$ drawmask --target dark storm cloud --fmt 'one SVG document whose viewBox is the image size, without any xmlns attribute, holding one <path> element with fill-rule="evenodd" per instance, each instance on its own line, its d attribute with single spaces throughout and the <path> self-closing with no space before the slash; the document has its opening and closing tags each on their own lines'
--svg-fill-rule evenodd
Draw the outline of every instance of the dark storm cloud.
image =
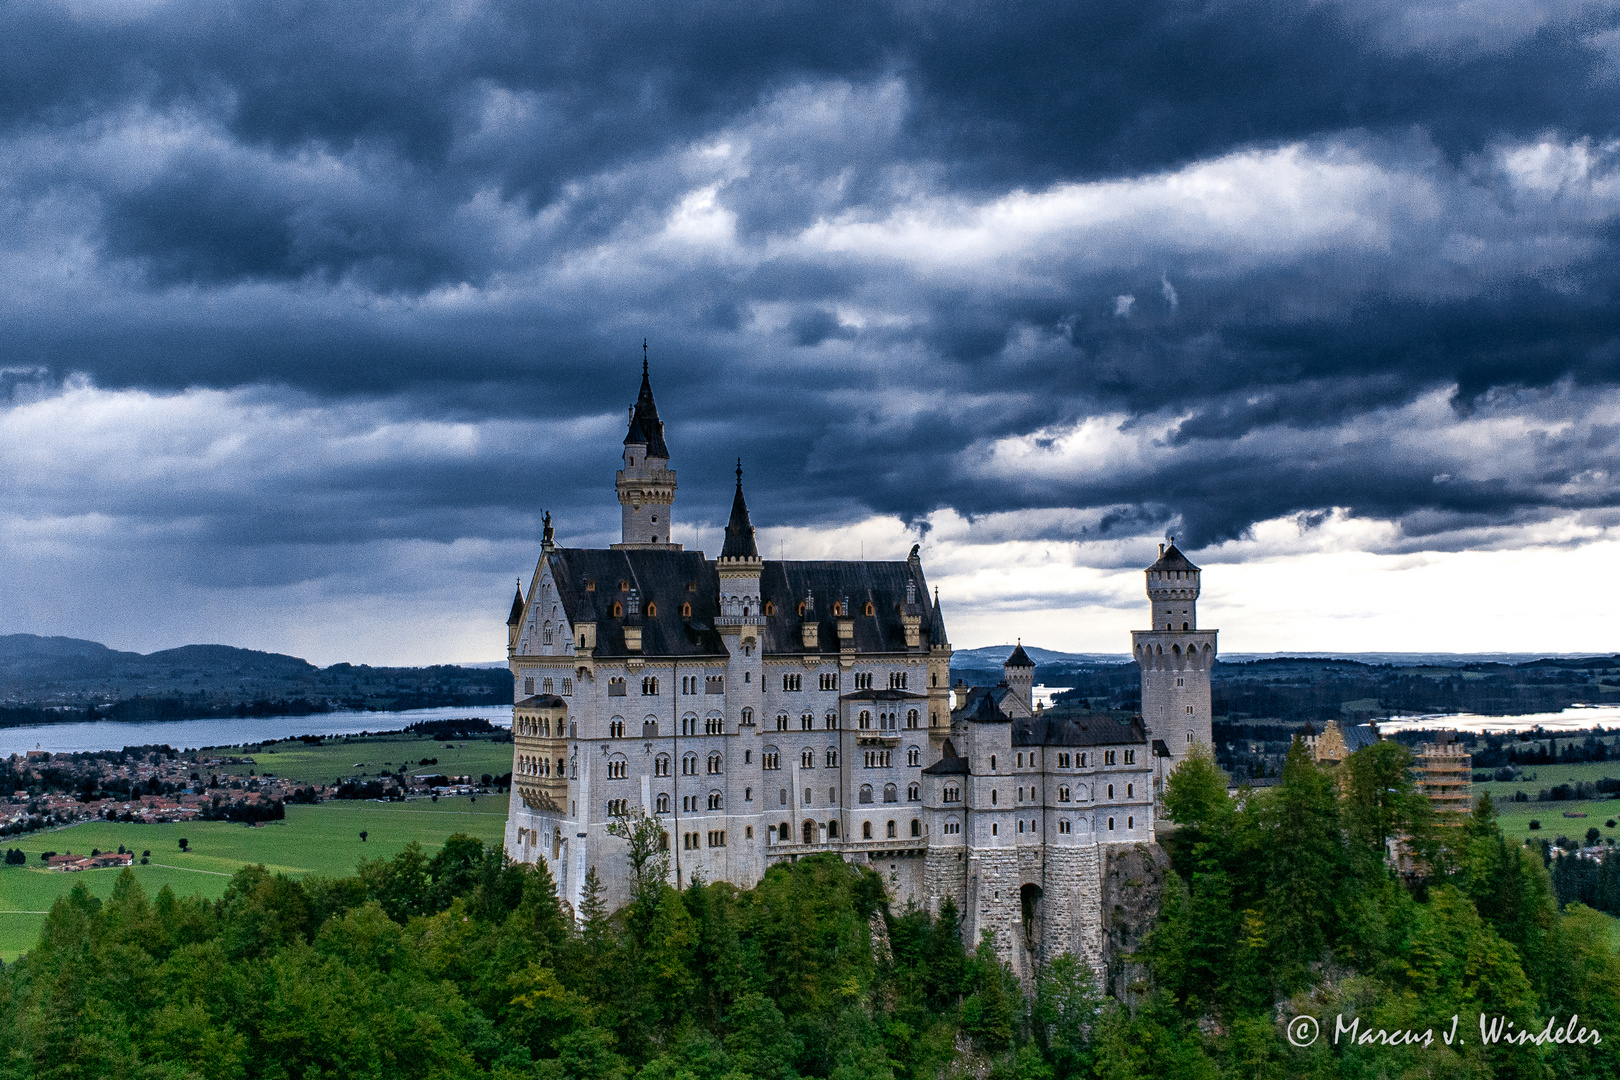
<svg viewBox="0 0 1620 1080">
<path fill-rule="evenodd" d="M 1193 544 L 1237 536 L 1253 522 L 1332 506 L 1409 523 L 1413 536 L 1615 506 L 1614 471 L 1614 428 L 1590 413 L 1620 378 L 1616 13 L 1595 5 L 1553 5 L 1482 23 L 1442 4 L 1112 2 L 1081 5 L 777 4 L 722 6 L 471 4 L 12 5 L 0 12 L 0 200 L 6 364 L 127 392 L 254 388 L 242 422 L 275 432 L 309 410 L 354 410 L 355 426 L 287 440 L 287 454 L 329 439 L 307 468 L 268 475 L 252 455 L 227 457 L 217 486 L 139 477 L 101 491 L 105 512 L 184 528 L 196 545 L 512 535 L 545 500 L 588 531 L 612 527 L 604 490 L 642 336 L 654 339 L 658 391 L 692 518 L 723 513 L 730 458 L 745 455 L 763 522 L 1057 507 L 1105 508 L 1101 532 L 1178 525 Z M 1484 431 L 1518 390 L 1567 410 L 1574 435 L 1462 470 L 1463 450 L 1389 442 L 1415 403 L 1452 393 L 1441 427 Z M 1065 432 L 1097 416 L 1113 416 L 1146 464 L 1013 473 L 975 465 L 1023 436 L 1054 456 Z M 416 424 L 515 425 L 521 432 L 394 458 L 345 458 L 359 431 Z"/>
</svg>

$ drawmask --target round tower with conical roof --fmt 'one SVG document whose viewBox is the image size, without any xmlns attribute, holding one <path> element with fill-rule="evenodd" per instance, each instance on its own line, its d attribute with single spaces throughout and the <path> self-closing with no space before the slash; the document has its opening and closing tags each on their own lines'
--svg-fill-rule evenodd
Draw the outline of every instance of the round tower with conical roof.
<svg viewBox="0 0 1620 1080">
<path fill-rule="evenodd" d="M 1147 593 L 1150 600 L 1152 629 L 1133 632 L 1133 653 L 1141 671 L 1141 713 L 1155 759 L 1155 794 L 1162 792 L 1163 776 L 1184 758 L 1194 744 L 1212 745 L 1211 670 L 1217 654 L 1217 631 L 1198 629 L 1196 606 L 1201 587 L 1201 571 L 1175 545 L 1173 536 L 1168 545 L 1161 545 L 1159 559 L 1145 571 Z"/>
<path fill-rule="evenodd" d="M 675 472 L 669 468 L 669 453 L 651 388 L 644 342 L 643 376 L 637 402 L 631 407 L 623 454 L 624 468 L 616 473 L 616 490 L 622 509 L 622 542 L 614 547 L 680 549 L 672 540 L 672 506 L 677 485 Z"/>
<path fill-rule="evenodd" d="M 1003 677 L 1008 686 L 1018 697 L 1027 711 L 1033 712 L 1032 691 L 1035 665 L 1022 647 L 1020 638 L 1015 648 L 1003 665 Z"/>
</svg>

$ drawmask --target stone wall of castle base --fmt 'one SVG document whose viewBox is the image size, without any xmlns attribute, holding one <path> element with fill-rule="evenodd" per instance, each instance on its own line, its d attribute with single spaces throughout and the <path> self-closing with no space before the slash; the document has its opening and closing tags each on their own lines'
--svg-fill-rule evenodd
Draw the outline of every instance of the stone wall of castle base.
<svg viewBox="0 0 1620 1080">
<path fill-rule="evenodd" d="M 964 847 L 930 848 L 923 858 L 924 896 L 923 906 L 936 918 L 949 898 L 954 904 L 960 918 L 966 915 L 967 908 L 967 853 Z"/>
<path fill-rule="evenodd" d="M 1043 913 L 1039 959 L 1047 960 L 1063 953 L 1070 953 L 1084 960 L 1100 977 L 1104 975 L 1102 938 L 1101 889 L 1101 867 L 1104 856 L 1099 844 L 1086 844 L 1069 847 L 1051 847 L 1046 850 L 1042 903 Z"/>
<path fill-rule="evenodd" d="M 1002 961 L 1013 964 L 1019 952 L 1015 934 L 1021 938 L 1023 934 L 1020 888 L 1022 884 L 1017 850 L 1012 848 L 970 848 L 967 863 L 967 902 L 965 907 L 964 944 L 971 952 L 987 934 L 993 934 L 995 952 Z"/>
</svg>

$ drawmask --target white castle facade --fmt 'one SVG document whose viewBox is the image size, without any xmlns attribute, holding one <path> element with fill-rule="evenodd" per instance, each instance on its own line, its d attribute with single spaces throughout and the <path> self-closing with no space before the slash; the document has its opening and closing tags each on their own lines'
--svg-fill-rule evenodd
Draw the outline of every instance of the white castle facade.
<svg viewBox="0 0 1620 1080">
<path fill-rule="evenodd" d="M 661 822 L 669 848 L 672 885 L 699 878 L 751 886 L 775 863 L 828 851 L 880 871 L 896 904 L 915 903 L 937 913 L 949 897 L 961 914 L 969 948 L 993 930 L 998 950 L 1026 975 L 1041 956 L 1068 950 L 1098 965 L 1101 955 L 1101 880 L 1110 850 L 1154 839 L 1155 795 L 1168 768 L 1210 735 L 1210 672 L 1216 632 L 1195 629 L 1199 571 L 1172 544 L 1147 572 L 1154 629 L 1132 635 L 1142 674 L 1142 719 L 1126 722 L 1065 706 L 1031 709 L 1034 666 L 1020 646 L 1009 658 L 999 687 L 950 687 L 950 647 L 937 594 L 931 600 L 917 548 L 906 561 L 776 561 L 760 558 L 742 489 L 741 468 L 721 554 L 714 560 L 670 542 L 676 482 L 645 366 L 615 483 L 622 510 L 622 542 L 604 550 L 559 547 L 548 514 L 541 555 L 526 595 L 520 588 L 509 615 L 509 660 L 515 683 L 513 774 L 505 846 L 512 859 L 547 865 L 564 900 L 578 908 L 587 871 L 594 866 L 613 905 L 629 897 L 627 846 L 607 826 L 636 806 Z"/>
</svg>

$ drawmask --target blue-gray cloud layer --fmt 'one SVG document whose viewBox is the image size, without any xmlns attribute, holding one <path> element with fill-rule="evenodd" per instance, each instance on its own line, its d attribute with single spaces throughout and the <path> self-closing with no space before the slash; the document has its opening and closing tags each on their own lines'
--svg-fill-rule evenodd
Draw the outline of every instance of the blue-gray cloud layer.
<svg viewBox="0 0 1620 1080">
<path fill-rule="evenodd" d="M 199 553 L 269 544 L 512 536 L 543 503 L 600 528 L 612 520 L 604 483 L 646 335 L 688 506 L 720 510 L 732 456 L 749 458 L 767 522 L 1047 507 L 1108 508 L 1095 527 L 1140 533 L 1176 521 L 1194 545 L 1238 535 L 1254 521 L 1333 508 L 1405 522 L 1413 537 L 1613 508 L 1620 499 L 1612 389 L 1619 380 L 1620 11 L 1600 4 L 1550 4 L 1483 21 L 1450 4 L 1117 1 L 1079 5 L 842 4 L 208 3 L 10 5 L 0 12 L 0 331 L 9 381 L 36 396 L 78 375 L 109 391 L 244 390 L 265 410 L 360 410 L 375 424 L 464 424 L 486 435 L 464 454 L 321 460 L 278 477 L 227 457 L 218 485 L 108 484 L 105 511 L 169 528 L 182 520 Z M 1155 431 L 1137 468 L 997 469 L 995 447 L 1029 436 L 1039 452 L 1090 416 Z M 1397 440 L 1390 425 L 1442 390 L 1457 429 L 1524 412 L 1544 422 L 1501 458 L 1465 437 Z"/>
</svg>

